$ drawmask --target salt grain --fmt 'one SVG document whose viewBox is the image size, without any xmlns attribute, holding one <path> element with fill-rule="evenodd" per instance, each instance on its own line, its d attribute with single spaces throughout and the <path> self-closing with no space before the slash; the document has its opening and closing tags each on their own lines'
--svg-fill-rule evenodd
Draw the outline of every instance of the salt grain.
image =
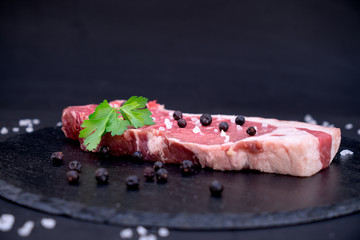
<svg viewBox="0 0 360 240">
<path fill-rule="evenodd" d="M 352 155 L 353 155 L 353 152 L 350 150 L 344 149 L 346 150 L 342 150 L 340 153 L 341 156 Z"/>
<path fill-rule="evenodd" d="M 147 230 L 147 229 L 142 226 L 138 226 L 136 229 L 137 233 L 140 235 L 146 235 L 148 231 Z"/>
<path fill-rule="evenodd" d="M 165 128 L 163 127 L 159 127 L 159 131 L 165 131 Z"/>
<path fill-rule="evenodd" d="M 30 126 L 31 125 L 32 127 L 32 120 L 30 119 L 20 119 L 19 122 L 19 126 L 21 127 Z"/>
<path fill-rule="evenodd" d="M 42 218 L 41 220 L 41 224 L 44 228 L 48 229 L 52 229 L 56 226 L 56 222 L 55 219 L 49 218 Z"/>
<path fill-rule="evenodd" d="M 200 128 L 197 126 L 195 126 L 192 131 L 194 131 L 192 132 L 196 134 L 201 132 Z"/>
<path fill-rule="evenodd" d="M 169 230 L 167 228 L 163 227 L 162 227 L 158 229 L 158 235 L 161 237 L 168 237 L 170 234 Z"/>
<path fill-rule="evenodd" d="M 152 117 L 153 121 L 155 121 L 157 119 L 154 117 Z"/>
<path fill-rule="evenodd" d="M 264 128 L 268 127 L 268 124 L 266 123 L 262 123 L 262 127 Z"/>
<path fill-rule="evenodd" d="M 219 130 L 215 128 L 214 131 L 215 133 L 219 132 Z"/>
<path fill-rule="evenodd" d="M 349 130 L 353 128 L 353 124 L 351 123 L 349 123 L 345 125 L 345 129 L 348 130 Z"/>
<path fill-rule="evenodd" d="M 358 129 L 357 132 L 358 135 L 360 135 L 360 129 Z"/>
<path fill-rule="evenodd" d="M 33 119 L 32 122 L 34 125 L 38 125 L 40 122 L 40 120 L 38 119 Z"/>
<path fill-rule="evenodd" d="M 230 136 L 226 135 L 225 138 L 224 143 L 225 143 L 229 142 L 230 138 Z"/>
<path fill-rule="evenodd" d="M 30 133 L 34 131 L 33 127 L 28 127 L 24 130 L 28 133 Z"/>
<path fill-rule="evenodd" d="M 322 126 L 327 127 L 329 127 L 330 123 L 326 121 L 323 121 Z"/>
<path fill-rule="evenodd" d="M 57 127 L 61 127 L 62 126 L 62 122 L 58 122 L 56 125 Z"/>
<path fill-rule="evenodd" d="M 220 136 L 225 137 L 226 135 L 226 134 L 222 129 L 220 135 Z"/>
<path fill-rule="evenodd" d="M 9 214 L 3 214 L 2 216 L 1 214 L 0 221 L 0 231 L 7 232 L 5 231 L 10 231 L 12 228 L 15 221 L 15 217 L 13 215 Z"/>
<path fill-rule="evenodd" d="M 8 129 L 6 127 L 2 127 L 0 131 L 1 134 L 4 135 L 8 133 Z"/>
<path fill-rule="evenodd" d="M 132 229 L 128 228 L 126 228 L 127 229 L 123 229 L 121 232 L 120 230 L 120 237 L 124 239 L 129 239 L 133 237 L 133 233 Z"/>
<path fill-rule="evenodd" d="M 17 232 L 18 232 L 19 236 L 24 237 L 26 237 L 30 235 L 32 230 L 34 226 L 34 222 L 32 221 L 28 221 L 20 228 L 19 228 Z"/>
<path fill-rule="evenodd" d="M 309 123 L 309 122 L 313 120 L 313 118 L 310 114 L 306 114 L 304 118 L 304 121 Z"/>
<path fill-rule="evenodd" d="M 17 127 L 13 127 L 12 130 L 14 132 L 19 132 L 21 130 Z"/>
</svg>

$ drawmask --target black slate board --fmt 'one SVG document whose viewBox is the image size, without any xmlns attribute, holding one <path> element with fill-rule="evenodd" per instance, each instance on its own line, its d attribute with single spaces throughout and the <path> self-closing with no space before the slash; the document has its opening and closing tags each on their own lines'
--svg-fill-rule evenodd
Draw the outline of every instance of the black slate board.
<svg viewBox="0 0 360 240">
<path fill-rule="evenodd" d="M 178 165 L 165 165 L 170 174 L 169 182 L 165 184 L 143 182 L 142 171 L 147 166 L 153 166 L 148 162 L 137 162 L 126 156 L 119 158 L 101 158 L 97 154 L 82 152 L 77 142 L 65 138 L 60 129 L 46 128 L 33 133 L 15 136 L 0 144 L 0 195 L 4 198 L 25 206 L 53 214 L 64 215 L 78 219 L 104 223 L 131 226 L 163 226 L 175 229 L 245 229 L 296 224 L 322 220 L 344 215 L 360 210 L 360 143 L 343 137 L 340 149 L 349 149 L 355 153 L 349 157 L 341 157 L 337 155 L 330 167 L 309 178 L 302 178 L 250 171 L 222 172 L 205 169 L 190 177 L 181 176 Z M 78 160 L 83 164 L 79 185 L 71 185 L 67 183 L 65 175 L 68 170 L 67 163 L 73 160 Z M 142 179 L 139 191 L 127 191 L 124 183 L 125 177 L 134 173 Z M 110 180 L 108 185 L 98 185 L 94 177 L 94 172 L 99 166 L 109 169 Z M 225 189 L 222 198 L 210 197 L 208 186 L 213 179 L 221 181 Z M 65 156 L 64 165 L 55 167 L 49 158 L 53 151 L 62 151 Z"/>
</svg>

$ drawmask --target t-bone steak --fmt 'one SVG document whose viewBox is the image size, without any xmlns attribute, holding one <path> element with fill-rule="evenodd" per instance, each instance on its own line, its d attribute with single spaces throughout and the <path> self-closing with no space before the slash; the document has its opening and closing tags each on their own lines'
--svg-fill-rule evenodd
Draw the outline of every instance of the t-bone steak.
<svg viewBox="0 0 360 240">
<path fill-rule="evenodd" d="M 256 117 L 247 117 L 244 125 L 240 126 L 235 123 L 235 116 L 225 115 L 212 115 L 212 123 L 208 126 L 202 126 L 200 122 L 200 114 L 183 114 L 183 118 L 188 122 L 185 128 L 178 127 L 177 121 L 173 119 L 174 111 L 166 109 L 155 101 L 151 101 L 146 104 L 156 124 L 136 129 L 130 128 L 119 136 L 112 136 L 108 133 L 104 135 L 98 147 L 94 152 L 98 151 L 101 146 L 108 146 L 112 155 L 116 156 L 123 155 L 129 155 L 136 151 L 142 151 L 144 160 L 155 161 L 162 161 L 166 163 L 180 163 L 184 160 L 190 160 L 197 164 L 217 170 L 230 170 L 253 169 L 263 172 L 285 174 L 304 177 L 310 176 L 329 166 L 338 150 L 341 139 L 340 129 L 293 121 L 282 121 L 275 119 L 268 119 Z M 63 109 L 62 121 L 63 125 L 62 129 L 66 137 L 80 141 L 82 150 L 87 150 L 83 143 L 84 139 L 78 137 L 82 122 L 96 109 L 96 104 L 81 106 L 71 106 Z M 218 126 L 221 121 L 229 123 L 229 129 L 225 132 L 219 130 Z M 251 126 L 255 127 L 256 133 L 253 137 L 245 132 Z M 117 100 L 109 103 L 114 107 L 119 107 L 125 100 Z"/>
</svg>

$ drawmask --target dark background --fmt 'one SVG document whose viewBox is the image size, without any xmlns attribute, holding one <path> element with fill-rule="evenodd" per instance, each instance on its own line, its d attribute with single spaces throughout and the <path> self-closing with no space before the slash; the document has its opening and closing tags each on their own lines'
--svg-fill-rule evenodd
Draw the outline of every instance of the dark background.
<svg viewBox="0 0 360 240">
<path fill-rule="evenodd" d="M 310 113 L 318 122 L 329 121 L 342 129 L 344 136 L 360 139 L 356 132 L 360 127 L 360 2 L 353 1 L 180 1 L 0 1 L 0 126 L 14 127 L 20 118 L 40 118 L 41 123 L 38 127 L 53 126 L 60 120 L 62 108 L 71 105 L 79 105 L 140 95 L 157 100 L 171 109 L 179 109 L 185 112 L 202 112 L 252 115 L 302 121 L 305 114 Z M 242 232 L 216 233 L 223 238 L 249 237 L 256 238 L 291 236 L 309 237 L 316 232 L 318 238 L 331 239 L 330 229 L 334 229 L 334 236 L 353 237 L 360 235 L 356 227 L 345 233 L 345 226 L 357 226 L 360 222 L 359 213 L 351 216 L 331 221 L 294 227 Z M 60 218 L 59 228 L 72 229 L 72 224 L 77 225 L 77 234 L 84 234 L 94 227 L 103 233 L 108 227 L 88 224 Z M 17 213 L 20 219 L 40 214 L 0 200 L 0 210 Z M 199 238 L 210 235 L 204 233 L 180 233 L 177 238 L 193 236 Z M 344 125 L 350 122 L 354 124 L 354 130 L 345 130 Z M 50 232 L 42 237 L 55 237 L 54 232 Z M 11 234 L 0 236 L 17 237 L 14 230 Z M 87 234 L 91 237 L 97 234 Z"/>
</svg>

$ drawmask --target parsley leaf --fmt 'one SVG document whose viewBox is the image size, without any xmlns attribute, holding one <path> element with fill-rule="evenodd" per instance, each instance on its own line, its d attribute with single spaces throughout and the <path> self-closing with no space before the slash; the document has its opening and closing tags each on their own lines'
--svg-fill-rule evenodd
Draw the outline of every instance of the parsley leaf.
<svg viewBox="0 0 360 240">
<path fill-rule="evenodd" d="M 100 142 L 103 135 L 109 132 L 112 136 L 121 135 L 127 130 L 128 126 L 132 126 L 136 128 L 142 127 L 146 125 L 151 125 L 155 124 L 151 116 L 151 112 L 146 108 L 147 98 L 134 96 L 129 99 L 119 108 L 114 108 L 110 106 L 106 99 L 97 106 L 94 112 L 85 120 L 81 126 L 83 129 L 80 131 L 79 138 L 85 138 L 84 143 L 87 150 L 91 151 L 95 149 Z"/>
</svg>

